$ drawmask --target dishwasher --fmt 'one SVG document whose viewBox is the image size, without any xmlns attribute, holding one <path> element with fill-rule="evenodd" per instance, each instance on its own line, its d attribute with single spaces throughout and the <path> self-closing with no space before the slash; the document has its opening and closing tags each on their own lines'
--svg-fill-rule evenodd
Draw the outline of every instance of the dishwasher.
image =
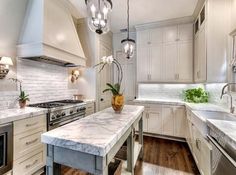
<svg viewBox="0 0 236 175">
<path fill-rule="evenodd" d="M 211 169 L 212 175 L 236 175 L 236 150 L 230 145 L 226 143 L 224 143 L 224 140 L 216 136 L 213 136 L 214 134 L 210 135 L 208 135 L 209 140 L 212 147 L 212 154 Z"/>
<path fill-rule="evenodd" d="M 0 174 L 4 174 L 12 169 L 13 155 L 13 127 L 12 123 L 8 123 L 10 124 L 6 124 L 0 125 Z"/>
</svg>

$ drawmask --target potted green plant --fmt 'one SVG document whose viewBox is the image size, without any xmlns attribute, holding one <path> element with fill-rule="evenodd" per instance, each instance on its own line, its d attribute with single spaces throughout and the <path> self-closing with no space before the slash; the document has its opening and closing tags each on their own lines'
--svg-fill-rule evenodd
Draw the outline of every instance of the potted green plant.
<svg viewBox="0 0 236 175">
<path fill-rule="evenodd" d="M 107 56 L 109 57 L 105 57 L 101 58 L 101 62 L 100 62 L 96 65 L 94 67 L 100 66 L 101 67 L 99 71 L 99 73 L 103 70 L 105 66 L 113 64 L 117 67 L 118 73 L 118 82 L 114 84 L 108 83 L 106 84 L 108 88 L 104 90 L 103 89 L 103 93 L 107 92 L 111 92 L 113 96 L 112 95 L 111 103 L 112 107 L 116 113 L 121 113 L 122 110 L 124 105 L 124 96 L 122 91 L 121 93 L 121 85 L 123 77 L 123 72 L 122 67 L 118 60 L 113 58 L 112 56 Z"/>
<path fill-rule="evenodd" d="M 20 108 L 25 108 L 27 103 L 27 101 L 31 100 L 29 99 L 29 95 L 26 94 L 25 91 L 22 90 L 22 81 L 19 80 L 14 78 L 12 78 L 10 79 L 16 83 L 19 83 L 20 85 L 20 94 L 18 98 Z"/>
</svg>

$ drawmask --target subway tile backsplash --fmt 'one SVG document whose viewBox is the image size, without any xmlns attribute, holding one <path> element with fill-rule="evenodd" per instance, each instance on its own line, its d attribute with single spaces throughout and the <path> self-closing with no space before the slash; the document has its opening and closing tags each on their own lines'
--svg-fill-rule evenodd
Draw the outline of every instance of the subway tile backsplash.
<svg viewBox="0 0 236 175">
<path fill-rule="evenodd" d="M 68 68 L 58 66 L 39 62 L 28 60 L 18 59 L 17 60 L 17 78 L 23 81 L 22 85 L 27 94 L 29 94 L 30 99 L 30 103 L 35 103 L 70 98 L 79 90 L 75 89 L 68 89 Z M 19 91 L 13 91 L 9 92 L 0 92 L 0 109 L 3 109 L 17 107 L 17 98 L 19 94 Z"/>
<path fill-rule="evenodd" d="M 182 100 L 183 98 L 183 91 L 190 88 L 202 87 L 203 88 L 207 91 L 209 92 L 209 102 L 215 104 L 217 104 L 223 106 L 227 106 L 227 98 L 220 99 L 221 89 L 226 84 L 222 83 L 217 83 L 215 84 L 139 84 L 138 87 L 138 96 L 139 98 L 158 99 L 165 99 Z"/>
</svg>

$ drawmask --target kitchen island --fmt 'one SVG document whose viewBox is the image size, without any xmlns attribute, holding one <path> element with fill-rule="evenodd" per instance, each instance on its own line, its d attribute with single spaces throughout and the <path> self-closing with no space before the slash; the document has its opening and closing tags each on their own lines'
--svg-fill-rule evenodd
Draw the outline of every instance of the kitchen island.
<svg viewBox="0 0 236 175">
<path fill-rule="evenodd" d="M 114 113 L 113 109 L 109 108 L 79 120 L 42 134 L 41 139 L 43 143 L 47 144 L 47 175 L 59 175 L 61 171 L 61 165 L 65 165 L 74 168 L 82 170 L 94 174 L 108 175 L 108 166 L 125 141 L 127 141 L 127 162 L 123 163 L 127 166 L 124 171 L 128 174 L 134 174 L 134 166 L 139 156 L 142 157 L 143 137 L 143 125 L 142 114 L 144 110 L 144 106 L 137 106 L 125 105 L 121 114 Z M 138 142 L 135 142 L 134 137 L 134 129 L 138 124 L 139 128 L 139 138 Z"/>
</svg>

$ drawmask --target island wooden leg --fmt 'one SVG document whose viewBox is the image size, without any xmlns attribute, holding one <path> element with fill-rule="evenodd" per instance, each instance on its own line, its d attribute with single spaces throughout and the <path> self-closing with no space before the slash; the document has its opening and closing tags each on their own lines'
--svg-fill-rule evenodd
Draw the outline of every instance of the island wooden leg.
<svg viewBox="0 0 236 175">
<path fill-rule="evenodd" d="M 61 175 L 61 165 L 56 163 L 54 163 L 54 146 L 50 145 L 47 145 L 47 152 L 46 167 L 46 175 Z"/>
<path fill-rule="evenodd" d="M 132 173 L 132 175 L 134 174 L 134 168 L 133 163 L 134 165 L 133 161 L 134 163 L 134 146 L 133 129 L 128 137 L 127 142 L 127 170 Z"/>
<path fill-rule="evenodd" d="M 142 146 L 139 156 L 140 159 L 143 159 L 143 113 L 142 112 L 142 117 L 139 121 L 139 144 L 141 144 Z"/>
</svg>

